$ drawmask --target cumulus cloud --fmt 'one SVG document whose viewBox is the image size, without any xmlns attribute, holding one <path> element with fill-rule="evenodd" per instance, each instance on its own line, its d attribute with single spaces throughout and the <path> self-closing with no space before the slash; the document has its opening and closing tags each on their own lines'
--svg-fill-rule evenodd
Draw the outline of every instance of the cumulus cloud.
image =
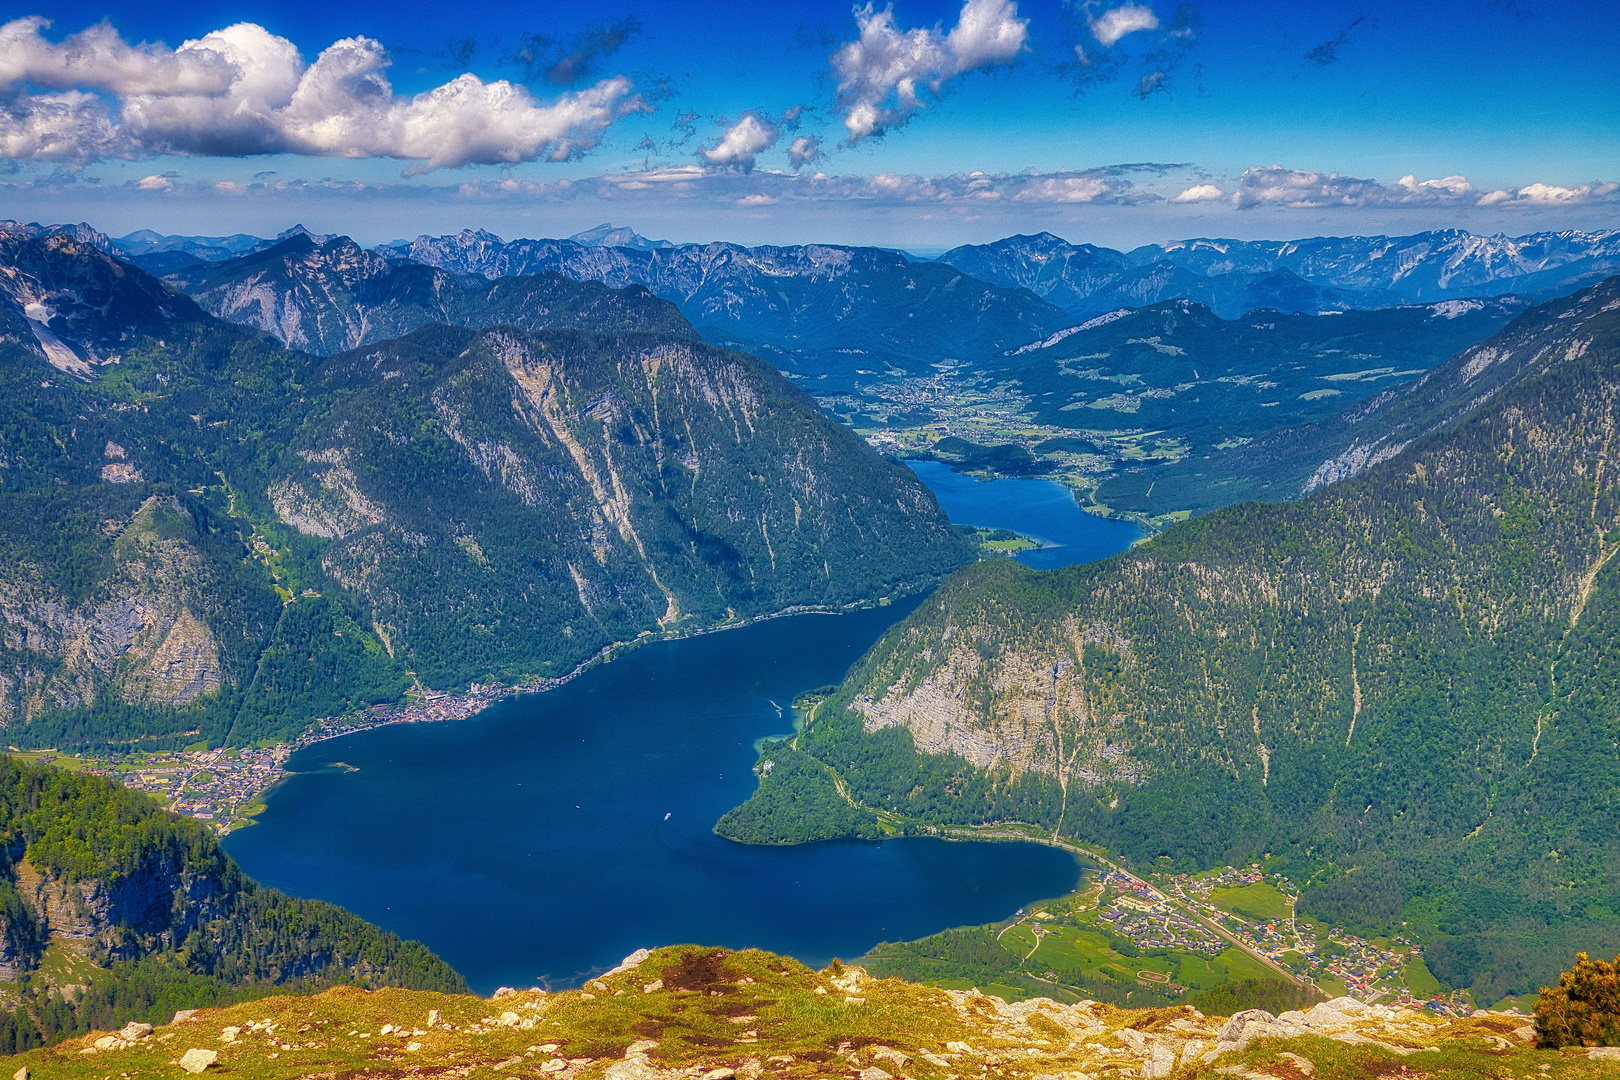
<svg viewBox="0 0 1620 1080">
<path fill-rule="evenodd" d="M 799 169 L 821 157 L 821 142 L 819 138 L 811 136 L 798 136 L 790 144 L 787 151 L 790 163 L 794 169 Z"/>
<path fill-rule="evenodd" d="M 946 82 L 970 71 L 1009 63 L 1016 58 L 1027 40 L 1027 20 L 1018 17 L 1016 5 L 1008 0 L 965 0 L 956 26 L 946 34 L 938 27 L 901 31 L 895 24 L 891 6 L 877 12 L 871 3 L 855 10 L 860 37 L 836 50 L 830 62 L 838 77 L 837 98 L 851 145 L 904 125 L 922 105 L 920 91 L 925 88 L 936 96 Z"/>
<path fill-rule="evenodd" d="M 1119 201 L 1120 189 L 1113 179 L 1097 175 L 1058 175 L 1032 178 L 1017 190 L 1013 197 L 1019 201 L 1042 203 L 1091 203 L 1099 201 Z"/>
<path fill-rule="evenodd" d="M 1348 177 L 1332 172 L 1295 170 L 1274 166 L 1247 169 L 1240 178 L 1232 200 L 1238 208 L 1277 206 L 1296 208 L 1313 208 L 1444 202 L 1455 199 L 1470 189 L 1465 178 L 1457 177 L 1419 182 L 1411 175 L 1387 187 L 1375 180 Z"/>
<path fill-rule="evenodd" d="M 1093 36 L 1105 47 L 1111 47 L 1128 34 L 1140 31 L 1159 29 L 1160 22 L 1150 6 L 1126 4 L 1088 19 Z"/>
<path fill-rule="evenodd" d="M 0 27 L 0 87 L 11 91 L 0 99 L 0 152 L 11 158 L 74 162 L 162 154 L 237 156 L 277 153 L 358 158 L 385 157 L 416 161 L 413 172 L 468 165 L 570 159 L 594 147 L 615 119 L 647 108 L 624 77 L 609 78 L 544 104 L 524 87 L 502 80 L 486 83 L 470 73 L 415 96 L 395 95 L 385 72 L 391 61 L 380 43 L 362 36 L 336 41 L 307 66 L 293 43 L 249 22 L 236 24 L 170 50 L 160 45 L 127 46 L 109 27 L 94 27 L 57 45 L 43 38 L 44 20 L 19 19 Z M 68 87 L 56 95 L 35 91 Z"/>
<path fill-rule="evenodd" d="M 729 127 L 714 145 L 702 148 L 699 152 L 701 158 L 714 166 L 734 168 L 748 171 L 754 168 L 757 155 L 775 145 L 781 134 L 778 126 L 754 113 L 745 113 L 739 121 Z"/>
<path fill-rule="evenodd" d="M 1191 203 L 1208 202 L 1222 199 L 1227 194 L 1220 188 L 1211 184 L 1198 184 L 1189 187 L 1169 200 L 1174 203 Z"/>
<path fill-rule="evenodd" d="M 56 45 L 42 36 L 51 21 L 37 16 L 16 19 L 0 26 L 0 91 L 10 91 L 24 84 L 47 89 L 97 90 L 117 94 L 165 92 L 222 93 L 228 89 L 234 74 L 227 61 L 215 53 L 171 51 L 160 45 L 129 46 L 108 23 L 99 24 L 71 36 Z"/>
<path fill-rule="evenodd" d="M 97 95 L 80 91 L 67 91 L 59 94 L 32 94 L 24 92 L 0 99 L 0 158 L 16 160 L 38 160 L 72 165 L 83 164 L 101 157 L 122 154 L 126 145 L 117 126 L 108 114 L 105 104 Z"/>
<path fill-rule="evenodd" d="M 1518 189 L 1495 190 L 1482 195 L 1478 201 L 1479 206 L 1492 206 L 1506 204 L 1514 204 L 1532 206 L 1550 206 L 1569 205 L 1593 202 L 1613 201 L 1620 192 L 1620 183 L 1607 182 L 1567 187 L 1537 182 Z"/>
</svg>

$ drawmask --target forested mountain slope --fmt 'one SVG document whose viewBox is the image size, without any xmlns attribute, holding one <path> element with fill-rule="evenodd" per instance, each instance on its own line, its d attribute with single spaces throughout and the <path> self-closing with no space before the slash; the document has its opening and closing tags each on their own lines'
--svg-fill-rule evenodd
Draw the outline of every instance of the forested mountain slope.
<svg viewBox="0 0 1620 1080">
<path fill-rule="evenodd" d="M 1414 440 L 1457 419 L 1546 356 L 1565 352 L 1591 336 L 1587 324 L 1620 300 L 1620 279 L 1611 279 L 1573 295 L 1523 312 L 1500 334 L 1465 349 L 1408 384 L 1375 388 L 1377 392 L 1330 416 L 1300 424 L 1306 415 L 1297 411 L 1274 430 L 1257 434 L 1249 444 L 1198 453 L 1159 468 L 1121 474 L 1100 485 L 1098 499 L 1119 509 L 1149 513 L 1169 508 L 1203 510 L 1249 498 L 1290 499 L 1390 457 Z M 1478 313 L 1456 319 L 1500 317 L 1519 306 L 1504 300 L 1442 302 L 1431 307 L 1443 311 L 1478 304 Z M 1407 335 L 1400 348 L 1417 347 L 1425 335 L 1421 331 Z M 1351 389 L 1347 380 L 1336 380 L 1334 388 Z M 1379 318 L 1347 315 L 1334 318 Z"/>
<path fill-rule="evenodd" d="M 270 248 L 218 262 L 199 262 L 171 274 L 169 279 L 219 318 L 267 331 L 291 347 L 323 356 L 402 335 L 428 323 L 473 326 L 511 325 L 531 329 L 578 329 L 612 332 L 640 331 L 696 336 L 674 306 L 635 286 L 618 290 L 549 273 L 489 280 L 481 276 L 451 273 L 407 260 L 390 259 L 363 249 L 345 236 L 320 242 L 300 232 Z"/>
<path fill-rule="evenodd" d="M 685 336 L 427 328 L 326 360 L 285 349 L 263 333 L 219 322 L 148 275 L 67 237 L 5 238 L 0 255 L 0 623 L 0 717 L 11 745 L 175 745 L 292 736 L 313 718 L 399 697 L 415 676 L 434 687 L 564 674 L 611 644 L 663 632 L 687 632 L 799 605 L 839 606 L 924 587 L 972 557 L 926 490 L 905 467 L 886 462 L 765 365 Z M 670 310 L 643 292 L 626 303 Z"/>
<path fill-rule="evenodd" d="M 406 987 L 453 992 L 467 989 L 461 977 L 417 942 L 401 940 L 328 903 L 293 898 L 255 884 L 230 861 L 207 825 L 166 812 L 152 799 L 103 779 L 41 766 L 27 766 L 6 755 L 0 761 L 0 978 L 17 985 L 16 996 L 0 1013 L 0 1052 L 12 1052 L 96 1027 L 112 1029 L 131 1019 L 165 1023 L 177 1008 L 225 1003 L 287 990 L 312 990 L 336 984 Z M 40 970 L 47 949 L 55 955 L 51 976 Z"/>
<path fill-rule="evenodd" d="M 949 358 L 978 362 L 1003 350 L 1041 339 L 1074 321 L 1065 312 L 1021 289 L 988 284 L 943 264 L 917 262 L 883 249 L 821 245 L 751 248 L 725 243 L 646 249 L 584 245 L 571 240 L 503 240 L 486 232 L 465 231 L 454 236 L 426 237 L 389 247 L 389 253 L 458 273 L 476 273 L 492 278 L 552 271 L 580 281 L 597 281 L 618 288 L 640 283 L 675 304 L 709 341 L 754 352 L 793 374 L 845 382 L 890 371 L 928 372 L 932 364 Z"/>
<path fill-rule="evenodd" d="M 1440 977 L 1490 994 L 1535 989 L 1574 948 L 1613 949 L 1620 940 L 1620 725 L 1620 676 L 1613 647 L 1620 623 L 1620 482 L 1612 461 L 1620 412 L 1620 308 L 1609 284 L 1528 317 L 1460 365 L 1464 385 L 1494 368 L 1505 376 L 1479 391 L 1474 410 L 1380 464 L 1293 503 L 1233 505 L 1168 530 L 1153 541 L 1101 563 L 1042 573 L 1004 562 L 965 569 L 873 648 L 798 741 L 799 752 L 838 771 L 857 802 L 938 824 L 1017 819 L 1112 846 L 1147 867 L 1245 862 L 1266 856 L 1306 883 L 1304 909 L 1352 925 L 1417 933 Z M 821 774 L 799 764 L 800 794 L 768 777 L 755 801 L 727 819 L 731 834 L 770 840 L 791 797 L 813 806 Z M 1536 317 L 1563 328 L 1538 335 Z"/>
<path fill-rule="evenodd" d="M 649 631 L 706 626 L 800 605 L 841 605 L 923 587 L 965 561 L 966 551 L 928 493 L 904 466 L 881 459 L 776 373 L 739 354 L 668 336 L 425 329 L 402 339 L 343 354 L 324 365 L 308 390 L 332 404 L 301 424 L 288 453 L 262 475 L 263 489 L 278 518 L 324 546 L 319 562 L 326 575 L 364 597 L 397 657 L 437 685 L 470 673 L 562 675 L 605 645 Z"/>
</svg>

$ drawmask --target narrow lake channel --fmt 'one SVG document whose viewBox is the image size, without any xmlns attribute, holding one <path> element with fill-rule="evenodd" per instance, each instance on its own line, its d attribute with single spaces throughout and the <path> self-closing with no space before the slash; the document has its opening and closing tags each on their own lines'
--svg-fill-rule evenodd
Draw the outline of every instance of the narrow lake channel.
<svg viewBox="0 0 1620 1080">
<path fill-rule="evenodd" d="M 1037 569 L 1049 569 L 1100 559 L 1127 549 L 1144 534 L 1134 523 L 1104 518 L 1082 510 L 1067 487 L 1048 479 L 999 477 L 987 482 L 955 471 L 942 462 L 918 460 L 905 462 L 935 494 L 940 506 L 955 524 L 1007 529 L 1041 543 L 1043 547 L 1018 553 L 1019 560 Z"/>
</svg>

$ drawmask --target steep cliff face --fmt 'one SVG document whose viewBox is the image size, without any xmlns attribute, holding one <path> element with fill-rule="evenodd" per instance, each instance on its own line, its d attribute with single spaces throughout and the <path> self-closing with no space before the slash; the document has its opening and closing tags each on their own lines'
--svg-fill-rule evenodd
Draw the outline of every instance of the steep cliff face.
<svg viewBox="0 0 1620 1080">
<path fill-rule="evenodd" d="M 1072 783 L 1085 788 L 1135 784 L 1142 779 L 1142 763 L 1128 754 L 1127 716 L 1096 669 L 1100 664 L 1115 672 L 1135 665 L 1131 642 L 1100 621 L 1084 628 L 1072 616 L 1053 629 L 1048 651 L 1033 655 L 1025 651 L 1003 652 L 999 638 L 977 626 L 948 626 L 941 632 L 938 653 L 926 646 L 904 680 L 876 696 L 871 688 L 854 699 L 851 707 L 862 715 L 868 732 L 894 726 L 906 728 L 923 754 L 956 754 L 980 769 L 1005 771 L 1014 776 L 1028 772 L 1050 775 L 1066 789 Z"/>
<path fill-rule="evenodd" d="M 229 887 L 216 875 L 187 865 L 180 859 L 153 858 L 132 872 L 88 879 L 42 871 L 25 859 L 12 865 L 15 887 L 31 911 L 45 941 L 71 943 L 77 952 L 103 963 L 121 959 L 136 959 L 156 949 L 175 946 L 194 929 L 226 914 Z"/>
<path fill-rule="evenodd" d="M 190 300 L 146 274 L 69 235 L 33 236 L 0 223 L 0 328 L 6 336 L 37 349 L 53 367 L 70 376 L 87 379 L 121 358 L 123 352 L 139 336 L 156 334 L 200 319 L 203 313 Z"/>
<path fill-rule="evenodd" d="M 198 547 L 191 517 L 174 497 L 150 496 L 121 529 L 108 557 L 105 574 L 90 594 L 77 598 L 67 595 L 34 563 L 13 564 L 0 571 L 0 634 L 15 660 L 0 676 L 0 721 L 28 721 L 46 713 L 93 706 L 104 696 L 132 705 L 180 708 L 231 683 L 234 673 L 227 671 L 213 630 L 200 613 L 217 614 L 219 604 L 207 593 L 214 575 Z"/>
</svg>

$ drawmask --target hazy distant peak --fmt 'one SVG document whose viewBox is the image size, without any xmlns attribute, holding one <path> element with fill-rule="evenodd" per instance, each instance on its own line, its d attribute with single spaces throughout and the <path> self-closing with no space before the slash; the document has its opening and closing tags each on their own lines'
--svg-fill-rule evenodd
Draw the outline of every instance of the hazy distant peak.
<svg viewBox="0 0 1620 1080">
<path fill-rule="evenodd" d="M 301 235 L 309 237 L 316 245 L 324 245 L 337 234 L 317 234 L 313 233 L 300 223 L 278 234 L 275 239 L 279 242 Z"/>
<path fill-rule="evenodd" d="M 628 227 L 615 227 L 609 223 L 603 224 L 567 237 L 568 240 L 586 247 L 618 247 L 645 250 L 669 249 L 677 246 L 666 240 L 651 240 L 640 235 Z"/>
</svg>

